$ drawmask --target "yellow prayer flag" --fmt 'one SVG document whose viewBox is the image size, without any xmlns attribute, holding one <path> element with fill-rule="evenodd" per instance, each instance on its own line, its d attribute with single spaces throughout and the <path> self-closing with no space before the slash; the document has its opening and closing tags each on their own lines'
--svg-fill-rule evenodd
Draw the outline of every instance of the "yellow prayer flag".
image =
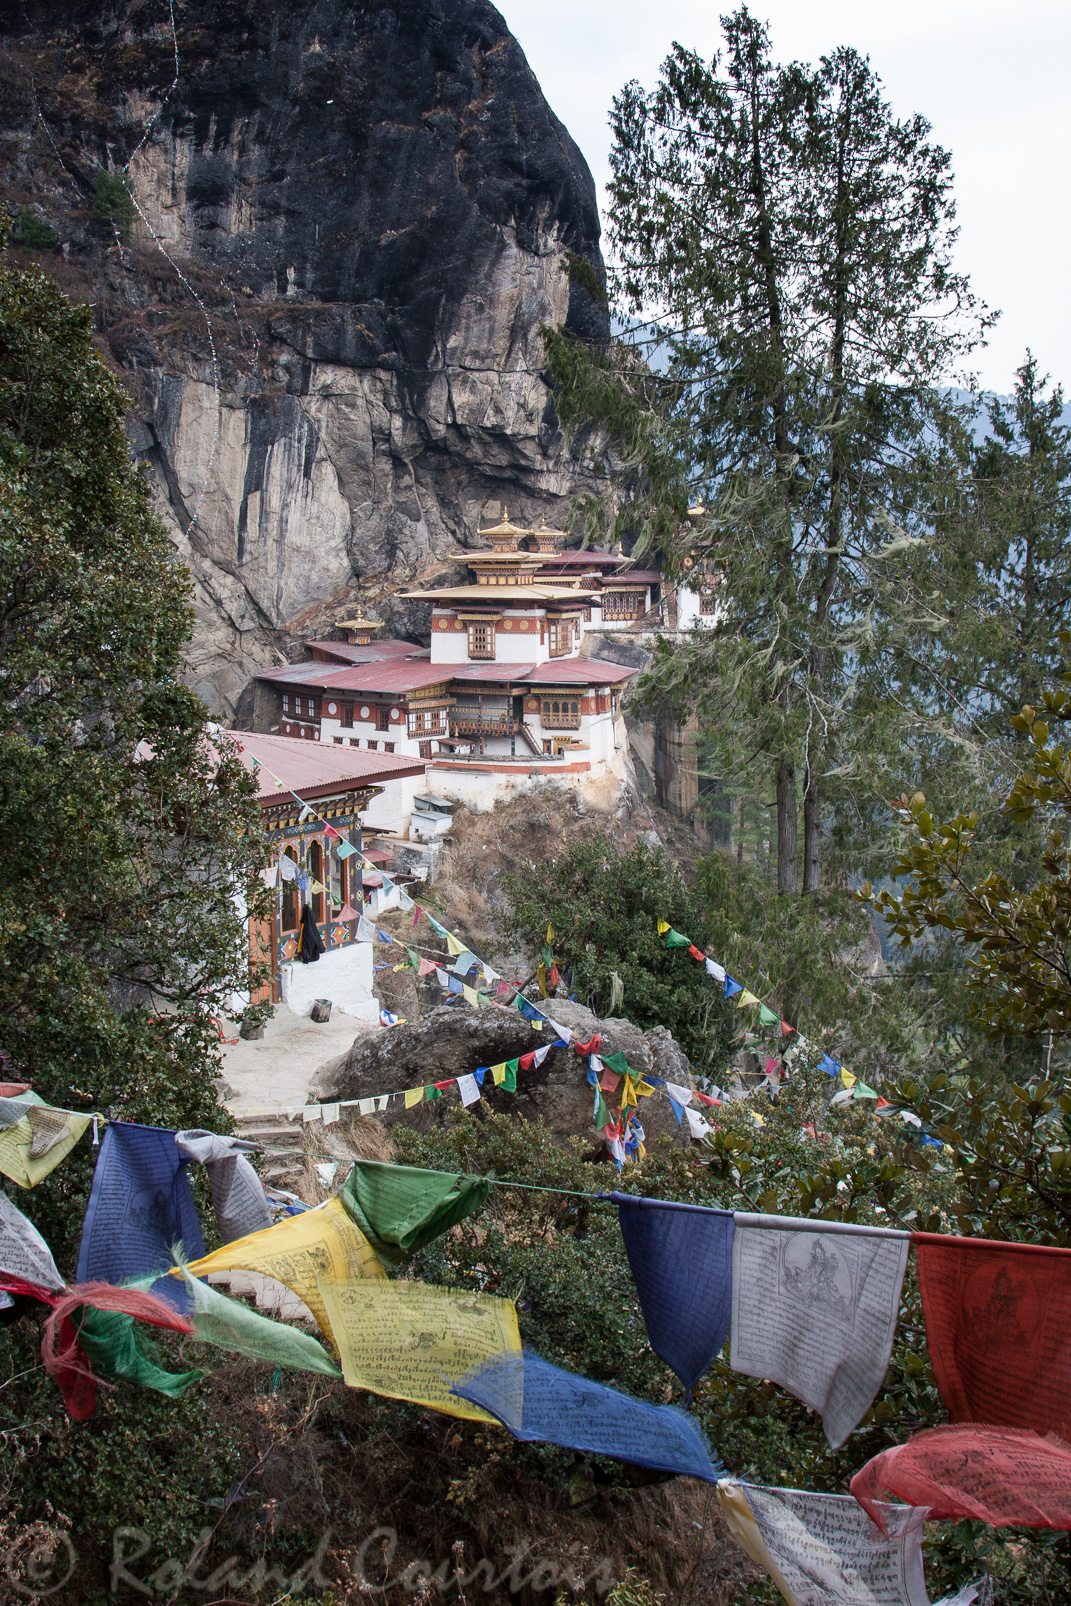
<svg viewBox="0 0 1071 1606">
<path fill-rule="evenodd" d="M 669 922 L 660 919 L 657 923 L 657 931 L 659 936 L 663 935 L 671 929 L 671 926 Z"/>
<path fill-rule="evenodd" d="M 637 1098 L 642 1097 L 648 1097 L 653 1095 L 655 1089 L 643 1080 L 642 1076 L 635 1080 L 633 1084 L 634 1092 Z"/>
<path fill-rule="evenodd" d="M 857 1080 L 856 1076 L 841 1066 L 839 1074 L 840 1079 L 844 1088 L 849 1089 L 853 1087 Z"/>
<path fill-rule="evenodd" d="M 495 1085 L 500 1085 L 505 1081 L 507 1069 L 507 1064 L 504 1062 L 490 1067 Z"/>
<path fill-rule="evenodd" d="M 91 1117 L 41 1105 L 26 1107 L 34 1112 L 32 1117 L 28 1114 L 0 1132 L 0 1171 L 22 1188 L 29 1189 L 41 1182 L 64 1160 L 80 1139 L 90 1122 Z M 38 1152 L 35 1156 L 32 1151 L 36 1147 Z"/>
<path fill-rule="evenodd" d="M 477 990 L 467 985 L 463 984 L 463 995 L 468 1003 L 475 1008 L 479 1007 L 481 1002 L 480 995 Z"/>
<path fill-rule="evenodd" d="M 745 989 L 741 993 L 738 997 L 736 1007 L 741 1008 L 759 1004 L 760 1001 L 757 996 Z"/>
<path fill-rule="evenodd" d="M 370 1243 L 350 1217 L 340 1199 L 332 1198 L 325 1204 L 292 1217 L 272 1227 L 234 1241 L 189 1265 L 188 1270 L 195 1278 L 230 1270 L 258 1272 L 286 1285 L 308 1306 L 325 1336 L 337 1347 L 316 1279 L 322 1275 L 344 1280 L 386 1281 L 385 1272 Z"/>
<path fill-rule="evenodd" d="M 487 1422 L 496 1420 L 479 1408 L 449 1393 L 451 1385 L 475 1367 L 504 1352 L 520 1353 L 520 1340 L 514 1303 L 488 1294 L 456 1290 L 409 1281 L 345 1281 L 323 1277 L 320 1289 L 336 1339 L 347 1385 L 427 1406 L 448 1415 Z"/>
<path fill-rule="evenodd" d="M 621 1097 L 621 1109 L 625 1110 L 636 1105 L 637 1101 L 633 1083 L 630 1075 L 626 1073 L 623 1081 Z"/>
<path fill-rule="evenodd" d="M 553 943 L 555 935 L 554 929 L 552 925 L 548 923 L 546 934 L 546 941 L 549 945 Z"/>
<path fill-rule="evenodd" d="M 448 932 L 445 939 L 449 954 L 456 957 L 467 951 L 464 946 L 458 939 Z"/>
<path fill-rule="evenodd" d="M 415 1106 L 421 1102 L 424 1098 L 425 1090 L 423 1085 L 419 1087 L 405 1090 L 404 1097 L 404 1104 L 407 1109 Z"/>
</svg>

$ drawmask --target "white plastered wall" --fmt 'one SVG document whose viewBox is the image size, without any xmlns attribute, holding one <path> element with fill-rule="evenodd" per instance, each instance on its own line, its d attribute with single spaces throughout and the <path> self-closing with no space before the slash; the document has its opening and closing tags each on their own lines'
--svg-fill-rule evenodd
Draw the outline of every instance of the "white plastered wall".
<svg viewBox="0 0 1071 1606">
<path fill-rule="evenodd" d="M 283 1000 L 294 1014 L 308 1016 L 316 999 L 329 999 L 336 1010 L 371 1024 L 379 1023 L 379 1005 L 373 994 L 373 944 L 355 943 L 342 948 L 330 949 L 311 965 L 296 961 L 284 962 L 280 968 L 280 981 Z"/>
</svg>

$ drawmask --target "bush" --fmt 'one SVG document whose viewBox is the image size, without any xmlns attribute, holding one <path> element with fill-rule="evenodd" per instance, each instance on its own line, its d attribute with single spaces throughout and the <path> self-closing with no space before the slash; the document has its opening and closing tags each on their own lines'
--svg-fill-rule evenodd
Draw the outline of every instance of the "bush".
<svg viewBox="0 0 1071 1606">
<path fill-rule="evenodd" d="M 95 222 L 109 232 L 115 231 L 123 242 L 128 241 L 135 215 L 135 209 L 129 182 L 125 175 L 100 172 L 95 181 L 92 200 L 92 216 Z"/>
<path fill-rule="evenodd" d="M 11 239 L 17 244 L 29 249 L 40 250 L 55 246 L 57 242 L 57 235 L 50 225 L 29 206 L 23 206 L 11 230 Z"/>
</svg>

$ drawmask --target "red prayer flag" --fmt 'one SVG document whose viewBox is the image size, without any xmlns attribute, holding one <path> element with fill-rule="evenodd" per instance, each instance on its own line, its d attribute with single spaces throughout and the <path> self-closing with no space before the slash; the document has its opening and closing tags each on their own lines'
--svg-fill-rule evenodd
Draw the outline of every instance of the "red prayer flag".
<svg viewBox="0 0 1071 1606">
<path fill-rule="evenodd" d="M 601 1045 L 601 1035 L 596 1032 L 586 1043 L 582 1043 L 573 1038 L 573 1045 L 577 1054 L 583 1056 L 598 1053 Z"/>
<path fill-rule="evenodd" d="M 21 1093 L 30 1091 L 30 1085 L 23 1082 L 0 1082 L 0 1097 L 5 1098 L 12 1098 Z"/>
<path fill-rule="evenodd" d="M 360 918 L 360 912 L 347 903 L 340 910 L 334 918 L 337 922 L 350 921 L 355 920 Z"/>
<path fill-rule="evenodd" d="M 511 998 L 515 996 L 516 990 L 508 983 L 501 979 L 497 982 L 496 989 L 496 996 L 501 997 L 507 997 Z"/>
<path fill-rule="evenodd" d="M 428 975 L 436 973 L 437 968 L 435 964 L 425 958 L 421 957 L 419 963 L 418 975 L 422 977 Z"/>
<path fill-rule="evenodd" d="M 434 1086 L 441 1091 L 451 1087 L 456 1082 L 457 1078 L 451 1078 L 435 1083 Z"/>
<path fill-rule="evenodd" d="M 720 1101 L 695 1089 L 693 1097 L 706 1106 L 713 1106 L 720 1103 Z"/>
<path fill-rule="evenodd" d="M 777 1070 L 777 1059 L 771 1056 L 766 1059 L 765 1066 L 765 1074 L 768 1076 L 773 1072 Z"/>
<path fill-rule="evenodd" d="M 693 944 L 690 944 L 688 950 L 691 956 L 698 962 L 705 963 L 706 959 L 706 955 Z"/>
<path fill-rule="evenodd" d="M 931 1520 L 973 1519 L 992 1525 L 1071 1529 L 1071 1446 L 1056 1437 L 1003 1428 L 986 1428 L 971 1424 L 959 1426 L 945 1425 L 916 1434 L 905 1444 L 887 1449 L 867 1463 L 851 1480 L 851 1492 L 878 1526 L 883 1529 L 880 1503 L 888 1499 L 929 1507 Z"/>
<path fill-rule="evenodd" d="M 796 1029 L 782 1018 L 781 1023 L 781 1027 L 782 1035 L 785 1036 L 792 1034 Z"/>
<path fill-rule="evenodd" d="M 916 1253 L 928 1348 L 941 1396 L 953 1421 L 988 1424 L 1046 1432 L 1054 1430 L 1071 1440 L 1071 1249 L 916 1233 L 911 1236 Z"/>
<path fill-rule="evenodd" d="M 616 1091 L 621 1079 L 621 1074 L 604 1069 L 599 1080 L 601 1086 L 604 1090 L 612 1093 Z"/>
<path fill-rule="evenodd" d="M 421 917 L 424 912 L 422 908 L 418 903 L 414 905 L 412 924 L 414 928 L 418 925 Z"/>
<path fill-rule="evenodd" d="M 535 1051 L 532 1051 L 519 1057 L 518 1062 L 519 1069 L 526 1071 L 532 1068 L 535 1063 Z"/>
<path fill-rule="evenodd" d="M 325 839 L 332 840 L 336 839 L 341 840 L 341 834 L 332 825 L 326 824 L 324 832 Z"/>
</svg>

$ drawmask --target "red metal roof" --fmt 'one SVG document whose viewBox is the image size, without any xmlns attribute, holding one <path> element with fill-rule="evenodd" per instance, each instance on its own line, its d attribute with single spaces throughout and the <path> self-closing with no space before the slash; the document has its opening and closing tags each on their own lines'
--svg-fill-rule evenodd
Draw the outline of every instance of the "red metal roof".
<svg viewBox="0 0 1071 1606">
<path fill-rule="evenodd" d="M 316 664 L 297 664 L 260 673 L 259 679 L 300 689 L 305 686 L 341 692 L 400 694 L 448 680 L 456 665 L 431 665 L 427 659 L 396 658 L 385 662 L 347 667 Z"/>
<path fill-rule="evenodd" d="M 305 642 L 306 648 L 328 654 L 347 664 L 371 663 L 399 657 L 404 657 L 422 651 L 417 644 L 399 640 L 387 639 L 362 645 L 345 642 L 326 640 L 309 640 Z"/>
<path fill-rule="evenodd" d="M 549 569 L 558 565 L 571 566 L 579 565 L 598 566 L 618 565 L 627 563 L 627 558 L 599 549 L 580 550 L 571 549 L 552 554 L 531 553 L 543 559 L 543 569 Z"/>
<path fill-rule="evenodd" d="M 665 578 L 661 571 L 654 570 L 624 569 L 615 574 L 602 576 L 603 588 L 617 584 L 633 584 L 648 585 L 660 583 Z"/>
<path fill-rule="evenodd" d="M 481 662 L 472 662 L 441 666 L 450 672 L 447 678 L 453 680 L 469 680 L 516 681 L 525 678 L 536 666 L 532 663 L 507 663 L 488 660 Z"/>
<path fill-rule="evenodd" d="M 525 679 L 528 685 L 553 684 L 613 685 L 632 677 L 639 673 L 637 669 L 604 661 L 579 658 L 564 658 L 549 661 L 534 669 Z"/>
<path fill-rule="evenodd" d="M 259 786 L 259 801 L 264 805 L 286 801 L 293 791 L 303 798 L 314 798 L 340 791 L 358 790 L 404 777 L 423 776 L 427 769 L 424 761 L 355 748 L 270 734 L 230 731 L 229 735 L 239 744 L 241 761 L 248 771 L 256 769 Z"/>
</svg>

